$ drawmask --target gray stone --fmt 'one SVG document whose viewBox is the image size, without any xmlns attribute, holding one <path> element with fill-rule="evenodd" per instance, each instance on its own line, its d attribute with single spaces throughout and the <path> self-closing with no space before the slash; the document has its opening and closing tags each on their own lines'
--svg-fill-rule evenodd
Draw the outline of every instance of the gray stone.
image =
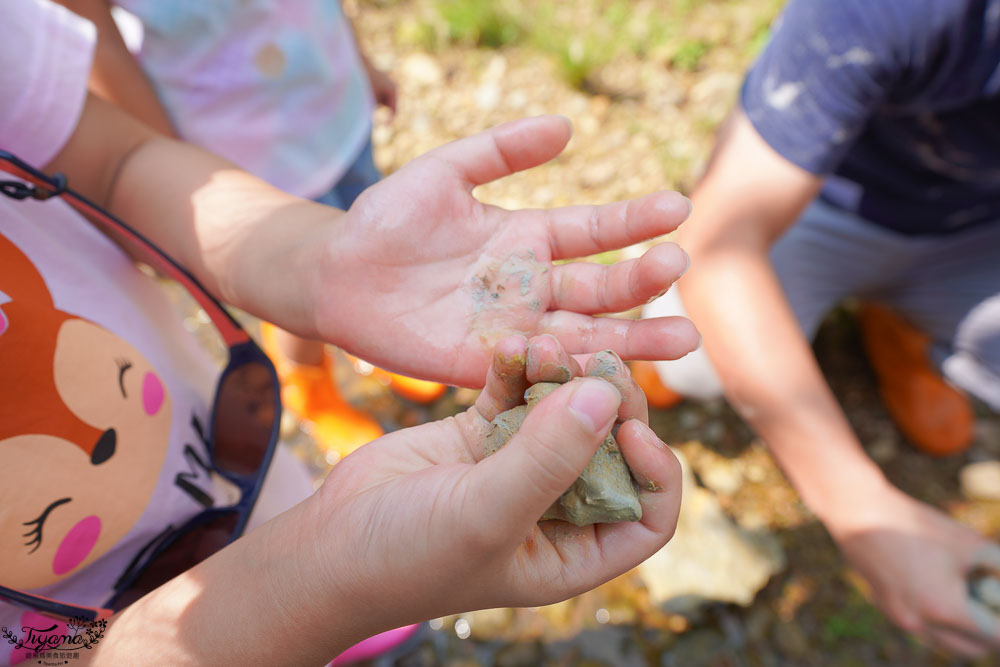
<svg viewBox="0 0 1000 667">
<path fill-rule="evenodd" d="M 808 638 L 799 625 L 793 622 L 776 623 L 773 629 L 773 639 L 777 647 L 786 657 L 798 660 L 804 659 L 810 655 L 810 646 Z"/>
<path fill-rule="evenodd" d="M 541 520 L 558 519 L 580 526 L 602 523 L 624 521 L 638 521 L 641 517 L 641 505 L 629 470 L 612 433 L 604 441 L 577 480 L 542 516 Z M 531 408 L 542 398 L 560 385 L 556 383 L 538 383 L 528 388 L 524 395 L 528 405 L 517 406 L 498 415 L 492 422 L 484 442 L 485 456 L 491 455 L 505 445 L 520 427 Z"/>
<path fill-rule="evenodd" d="M 869 455 L 876 463 L 885 464 L 893 460 L 898 454 L 900 449 L 898 437 L 894 434 L 885 434 L 871 440 L 867 447 Z"/>
<path fill-rule="evenodd" d="M 989 419 L 981 418 L 976 420 L 975 431 L 975 443 L 985 450 L 995 455 L 1000 455 L 1000 422 L 995 418 Z"/>
<path fill-rule="evenodd" d="M 751 531 L 740 527 L 727 517 L 713 494 L 696 484 L 689 465 L 681 453 L 674 450 L 683 468 L 683 492 L 681 508 L 675 535 L 667 545 L 639 566 L 638 571 L 648 590 L 653 603 L 677 613 L 692 613 L 708 601 L 722 601 L 748 606 L 771 577 L 785 567 L 784 552 L 775 537 L 762 531 Z"/>
</svg>

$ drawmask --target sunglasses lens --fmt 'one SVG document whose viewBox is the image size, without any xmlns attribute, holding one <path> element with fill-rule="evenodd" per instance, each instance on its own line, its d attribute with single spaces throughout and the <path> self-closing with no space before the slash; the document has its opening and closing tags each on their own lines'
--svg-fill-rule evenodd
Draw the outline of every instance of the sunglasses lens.
<svg viewBox="0 0 1000 667">
<path fill-rule="evenodd" d="M 213 439 L 216 463 L 220 468 L 242 475 L 249 475 L 257 472 L 268 449 L 273 428 L 278 417 L 276 379 L 265 363 L 250 361 L 234 367 L 222 378 L 216 398 Z"/>
<path fill-rule="evenodd" d="M 123 609 L 156 588 L 191 568 L 223 548 L 229 542 L 240 515 L 234 510 L 209 520 L 184 533 L 169 545 L 146 566 L 138 577 L 115 601 L 113 607 L 115 611 Z"/>
</svg>

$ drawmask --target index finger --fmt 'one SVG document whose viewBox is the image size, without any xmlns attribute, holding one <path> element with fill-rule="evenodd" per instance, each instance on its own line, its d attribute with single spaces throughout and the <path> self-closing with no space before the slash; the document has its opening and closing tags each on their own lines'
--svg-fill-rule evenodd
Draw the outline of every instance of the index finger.
<svg viewBox="0 0 1000 667">
<path fill-rule="evenodd" d="M 566 259 L 586 256 L 605 251 L 624 247 L 668 233 L 677 228 L 691 213 L 691 201 L 679 193 L 670 191 L 662 191 L 634 200 L 623 201 L 597 206 L 572 206 L 546 211 L 546 225 L 553 259 Z"/>
<path fill-rule="evenodd" d="M 634 418 L 648 424 L 648 408 L 645 396 L 638 384 L 633 380 L 626 365 L 617 354 L 610 350 L 603 350 L 592 355 L 586 364 L 585 375 L 595 377 L 599 377 L 613 384 L 622 396 L 622 401 L 619 411 L 619 419 L 624 422 Z"/>
</svg>

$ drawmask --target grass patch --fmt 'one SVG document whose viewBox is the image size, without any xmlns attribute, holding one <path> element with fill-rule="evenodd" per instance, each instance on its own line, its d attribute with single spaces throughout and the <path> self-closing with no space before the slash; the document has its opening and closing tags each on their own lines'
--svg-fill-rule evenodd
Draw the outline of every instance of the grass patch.
<svg viewBox="0 0 1000 667">
<path fill-rule="evenodd" d="M 515 14 L 507 9 L 503 3 L 486 0 L 438 0 L 437 9 L 447 28 L 449 39 L 454 42 L 469 44 L 479 47 L 497 49 L 517 42 L 523 35 L 525 31 Z"/>
<path fill-rule="evenodd" d="M 676 51 L 670 60 L 671 66 L 679 70 L 691 72 L 698 70 L 704 57 L 709 51 L 711 47 L 706 41 L 699 39 L 682 41 L 678 46 Z"/>
<path fill-rule="evenodd" d="M 423 24 L 406 27 L 406 41 L 426 46 L 430 50 L 443 43 L 470 45 L 478 48 L 499 49 L 515 45 L 528 47 L 552 57 L 564 81 L 579 89 L 587 89 L 597 71 L 618 57 L 653 60 L 683 72 L 694 72 L 704 68 L 706 58 L 718 44 L 720 31 L 745 45 L 746 52 L 755 53 L 766 41 L 770 22 L 783 0 L 754 0 L 755 8 L 749 21 L 733 18 L 746 0 L 655 0 L 637 3 L 629 0 L 579 0 L 570 4 L 557 0 L 430 0 L 429 6 L 435 17 Z M 369 2 L 390 2 L 402 0 L 361 0 Z"/>
<path fill-rule="evenodd" d="M 877 608 L 870 604 L 858 595 L 853 593 L 841 611 L 831 613 L 825 620 L 822 630 L 822 639 L 825 644 L 830 645 L 850 641 L 877 642 L 888 632 L 889 628 L 886 619 Z"/>
</svg>

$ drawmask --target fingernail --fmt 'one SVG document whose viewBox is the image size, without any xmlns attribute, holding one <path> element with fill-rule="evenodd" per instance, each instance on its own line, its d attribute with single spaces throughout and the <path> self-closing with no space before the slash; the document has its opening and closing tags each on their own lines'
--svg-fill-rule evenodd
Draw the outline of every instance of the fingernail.
<svg viewBox="0 0 1000 667">
<path fill-rule="evenodd" d="M 665 295 L 672 287 L 673 283 L 669 283 L 663 290 L 651 297 L 647 302 L 647 304 L 651 303 L 656 300 Z"/>
<path fill-rule="evenodd" d="M 605 430 L 615 418 L 621 401 L 621 395 L 613 385 L 603 380 L 579 380 L 568 405 L 569 410 L 578 421 L 590 430 L 595 432 Z"/>
<path fill-rule="evenodd" d="M 691 259 L 689 254 L 682 248 L 680 249 L 684 254 L 686 262 L 684 267 L 678 276 L 678 278 L 682 276 L 687 272 L 691 265 Z"/>
</svg>

